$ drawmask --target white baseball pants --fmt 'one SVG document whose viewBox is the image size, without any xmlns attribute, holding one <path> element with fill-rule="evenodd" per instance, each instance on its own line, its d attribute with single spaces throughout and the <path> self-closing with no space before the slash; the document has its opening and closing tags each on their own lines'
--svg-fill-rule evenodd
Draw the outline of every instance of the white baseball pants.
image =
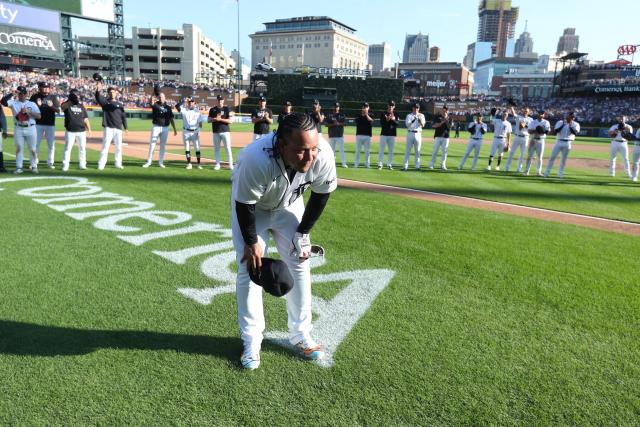
<svg viewBox="0 0 640 427">
<path fill-rule="evenodd" d="M 561 154 L 561 158 L 558 173 L 558 177 L 563 177 L 564 170 L 566 163 L 567 158 L 569 153 L 571 149 L 571 143 L 568 141 L 557 141 L 554 145 L 544 176 L 548 177 L 553 167 L 553 164 L 558 154 Z"/>
<path fill-rule="evenodd" d="M 521 136 L 516 135 L 511 146 L 505 167 L 505 171 L 508 172 L 510 168 L 515 153 L 519 148 L 520 152 L 518 158 L 516 171 L 521 173 L 524 158 L 524 154 L 527 149 L 529 139 L 529 135 Z"/>
<path fill-rule="evenodd" d="M 79 161 L 79 169 L 86 169 L 86 132 L 73 132 L 65 131 L 65 141 L 64 154 L 62 166 L 65 171 L 69 168 L 71 153 L 73 146 L 77 143 L 78 147 Z"/>
<path fill-rule="evenodd" d="M 152 163 L 154 153 L 156 145 L 159 140 L 160 143 L 158 164 L 163 164 L 167 140 L 168 140 L 169 128 L 168 126 L 158 126 L 154 125 L 151 130 L 149 152 L 148 151 L 147 163 Z"/>
<path fill-rule="evenodd" d="M 185 151 L 190 151 L 191 145 L 192 144 L 196 152 L 200 152 L 199 130 L 191 131 L 183 130 L 183 142 Z"/>
<path fill-rule="evenodd" d="M 220 165 L 220 147 L 221 143 L 224 143 L 228 159 L 229 168 L 233 170 L 233 158 L 231 148 L 231 141 L 230 132 L 223 132 L 219 133 L 213 133 L 213 139 L 215 160 L 218 165 Z"/>
<path fill-rule="evenodd" d="M 36 125 L 36 133 L 37 137 L 36 148 L 36 153 L 40 154 L 39 153 L 40 146 L 43 136 L 46 138 L 47 144 L 47 165 L 51 167 L 54 163 L 55 155 L 55 126 Z"/>
<path fill-rule="evenodd" d="M 36 135 L 36 130 L 35 126 L 24 127 L 16 125 L 14 129 L 14 142 L 16 150 L 16 169 L 22 169 L 24 160 L 24 150 L 25 144 L 29 148 L 30 156 L 30 168 L 37 168 Z"/>
<path fill-rule="evenodd" d="M 260 243 L 265 245 L 269 242 L 269 232 L 270 230 L 281 258 L 287 265 L 294 280 L 294 285 L 290 292 L 285 296 L 287 305 L 289 339 L 292 345 L 302 340 L 309 340 L 312 328 L 310 260 L 302 262 L 295 256 L 290 255 L 291 242 L 304 212 L 303 198 L 298 198 L 294 203 L 285 209 L 270 211 L 255 209 L 256 230 Z M 236 291 L 238 311 L 238 319 L 241 339 L 245 347 L 256 351 L 260 350 L 265 324 L 262 299 L 264 289 L 250 281 L 246 262 L 241 263 L 245 245 L 236 215 L 235 204 L 232 200 L 231 209 L 232 234 L 238 267 L 236 283 Z M 267 253 L 266 245 L 263 253 Z"/>
<path fill-rule="evenodd" d="M 626 141 L 625 142 L 613 140 L 611 143 L 610 158 L 610 174 L 613 178 L 615 175 L 616 160 L 618 153 L 620 154 L 624 163 L 624 168 L 626 176 L 630 176 L 630 168 L 628 152 L 628 145 Z"/>
<path fill-rule="evenodd" d="M 541 176 L 542 172 L 542 163 L 544 151 L 545 143 L 545 139 L 543 138 L 538 139 L 534 138 L 528 147 L 528 154 L 526 162 L 525 174 L 529 174 L 532 163 L 533 157 L 535 154 L 536 164 L 536 173 Z"/>
<path fill-rule="evenodd" d="M 357 168 L 360 164 L 360 157 L 361 147 L 365 148 L 364 149 L 364 163 L 366 168 L 369 168 L 370 164 L 370 154 L 371 136 L 363 135 L 356 135 L 356 149 L 354 165 Z"/>
<path fill-rule="evenodd" d="M 444 170 L 446 167 L 447 154 L 448 152 L 449 138 L 437 137 L 434 140 L 434 146 L 432 154 L 432 158 L 429 167 L 433 168 L 436 162 L 438 153 L 440 149 L 442 150 L 441 159 L 441 166 Z"/>
<path fill-rule="evenodd" d="M 387 166 L 391 167 L 393 162 L 393 155 L 396 137 L 394 136 L 390 136 L 380 135 L 380 143 L 378 159 L 378 166 L 381 167 L 383 166 L 385 148 L 388 148 Z"/>
<path fill-rule="evenodd" d="M 346 166 L 347 165 L 344 148 L 344 137 L 330 137 L 329 140 L 330 145 L 333 151 L 335 157 L 336 151 L 336 145 L 338 145 L 340 152 L 340 156 L 342 164 L 342 166 Z"/>
<path fill-rule="evenodd" d="M 410 155 L 413 148 L 414 154 L 414 164 L 416 169 L 420 169 L 421 165 L 421 133 L 413 132 L 407 132 L 406 145 L 403 168 L 407 169 L 409 163 Z"/>
<path fill-rule="evenodd" d="M 114 162 L 116 167 L 122 167 L 122 130 L 120 129 L 105 127 L 103 131 L 103 143 L 98 164 L 98 169 L 104 169 L 108 159 L 109 149 L 112 141 L 115 147 L 115 157 Z"/>
<path fill-rule="evenodd" d="M 640 143 L 636 143 L 633 150 L 633 174 L 632 179 L 635 183 L 638 179 L 639 172 L 640 166 Z"/>
<path fill-rule="evenodd" d="M 475 139 L 471 138 L 467 146 L 458 169 L 463 169 L 465 163 L 472 150 L 474 150 L 474 156 L 472 161 L 472 165 L 471 170 L 476 170 L 477 162 L 482 144 L 483 140 L 480 138 Z"/>
<path fill-rule="evenodd" d="M 505 138 L 496 138 L 494 137 L 492 144 L 492 146 L 490 152 L 490 157 L 494 157 L 497 151 L 499 157 L 503 156 L 504 149 L 506 142 Z"/>
</svg>

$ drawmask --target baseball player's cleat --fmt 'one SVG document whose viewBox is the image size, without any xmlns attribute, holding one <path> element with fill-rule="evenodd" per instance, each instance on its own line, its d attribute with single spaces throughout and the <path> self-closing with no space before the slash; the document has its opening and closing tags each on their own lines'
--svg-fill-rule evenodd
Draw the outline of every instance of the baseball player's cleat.
<svg viewBox="0 0 640 427">
<path fill-rule="evenodd" d="M 220 164 L 218 163 L 216 163 L 214 167 L 214 170 L 220 170 Z"/>
<path fill-rule="evenodd" d="M 489 171 L 491 171 L 491 166 L 489 166 L 491 165 L 487 166 L 486 170 Z"/>
<path fill-rule="evenodd" d="M 343 164 L 342 167 L 344 168 L 348 168 L 348 165 L 347 164 Z"/>
<path fill-rule="evenodd" d="M 495 169 L 495 171 L 500 171 L 500 166 L 496 166 Z"/>
<path fill-rule="evenodd" d="M 67 166 L 63 166 L 62 168 L 62 172 L 63 171 L 65 172 L 69 170 L 69 167 Z"/>
<path fill-rule="evenodd" d="M 432 166 L 431 164 L 429 167 L 430 170 L 433 170 L 434 168 L 433 164 Z"/>
<path fill-rule="evenodd" d="M 391 170 L 393 170 L 393 166 L 392 165 L 388 165 L 388 169 Z"/>
<path fill-rule="evenodd" d="M 16 169 L 14 172 L 14 174 L 22 174 L 23 172 L 23 170 L 21 169 Z"/>
<path fill-rule="evenodd" d="M 80 170 L 87 170 L 87 167 L 85 166 L 83 167 L 79 167 Z"/>
<path fill-rule="evenodd" d="M 147 162 L 142 165 L 143 168 L 147 168 L 151 166 L 151 163 L 149 162 Z"/>
<path fill-rule="evenodd" d="M 48 165 L 49 169 L 55 169 L 55 165 L 54 164 L 50 164 Z"/>
<path fill-rule="evenodd" d="M 199 163 L 197 166 L 197 169 L 202 170 L 203 169 L 201 165 Z"/>
<path fill-rule="evenodd" d="M 260 358 L 259 353 L 249 350 L 245 350 L 242 355 L 240 361 L 243 368 L 249 370 L 253 370 L 257 369 L 260 365 Z"/>
<path fill-rule="evenodd" d="M 34 174 L 38 174 L 38 168 L 36 167 L 31 167 L 31 172 Z"/>
<path fill-rule="evenodd" d="M 158 166 L 161 168 L 166 168 L 166 167 L 163 163 L 159 163 Z"/>
<path fill-rule="evenodd" d="M 121 165 L 114 166 L 116 167 L 114 168 L 119 169 L 121 170 L 125 168 Z"/>
<path fill-rule="evenodd" d="M 310 340 L 298 342 L 295 346 L 300 356 L 308 360 L 319 360 L 324 358 L 324 352 L 320 345 Z"/>
<path fill-rule="evenodd" d="M 124 143 L 123 141 L 122 146 L 128 146 L 129 144 L 125 142 Z"/>
<path fill-rule="evenodd" d="M 638 177 L 633 177 L 632 180 L 632 182 L 638 182 Z"/>
<path fill-rule="evenodd" d="M 229 170 L 232 171 L 233 171 L 234 167 L 235 166 L 229 166 Z"/>
<path fill-rule="evenodd" d="M 441 169 L 445 171 L 447 171 L 448 170 L 446 166 L 442 166 Z"/>
<path fill-rule="evenodd" d="M 193 164 L 189 163 L 186 165 L 186 169 L 188 170 L 191 170 L 192 169 L 192 165 Z"/>
<path fill-rule="evenodd" d="M 378 170 L 382 170 L 383 166 L 382 165 L 378 165 Z"/>
<path fill-rule="evenodd" d="M 99 166 L 98 165 L 97 170 L 101 170 L 100 171 L 104 170 L 104 166 Z"/>
<path fill-rule="evenodd" d="M 538 177 L 542 177 L 543 175 L 543 174 L 539 172 L 536 174 Z"/>
<path fill-rule="evenodd" d="M 403 167 L 401 170 L 402 171 L 406 171 L 404 172 L 408 171 L 408 168 L 407 167 Z"/>
</svg>

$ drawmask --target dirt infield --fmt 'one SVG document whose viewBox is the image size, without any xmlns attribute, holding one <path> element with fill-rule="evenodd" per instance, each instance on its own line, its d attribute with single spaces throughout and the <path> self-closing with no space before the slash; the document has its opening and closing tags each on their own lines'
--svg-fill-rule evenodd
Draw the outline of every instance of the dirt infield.
<svg viewBox="0 0 640 427">
<path fill-rule="evenodd" d="M 471 208 L 504 213 L 530 218 L 575 225 L 606 231 L 616 232 L 640 237 L 640 224 L 543 209 L 445 194 L 343 179 L 339 179 L 338 184 L 343 187 L 379 192 Z M 128 144 L 123 150 L 125 155 L 141 159 L 146 159 L 148 151 L 149 132 L 130 132 L 123 137 Z M 588 159 L 569 159 L 570 165 L 574 167 L 607 167 L 607 161 Z M 252 134 L 237 132 L 232 134 L 232 146 L 240 148 L 245 146 L 252 141 Z M 171 131 L 166 149 L 180 149 L 183 147 L 180 131 L 176 137 Z M 100 150 L 102 132 L 94 132 L 92 137 L 88 139 L 87 147 L 94 150 Z M 202 132 L 201 144 L 205 147 L 212 147 L 212 132 Z M 169 153 L 165 155 L 170 158 L 183 159 L 183 155 Z M 213 159 L 203 158 L 203 163 L 208 164 L 213 163 Z M 63 139 L 64 132 L 56 132 L 56 138 Z M 580 149 L 591 150 L 594 146 L 584 145 Z M 356 140 L 354 136 L 347 136 L 346 141 Z M 157 159 L 157 149 L 154 157 Z"/>
</svg>

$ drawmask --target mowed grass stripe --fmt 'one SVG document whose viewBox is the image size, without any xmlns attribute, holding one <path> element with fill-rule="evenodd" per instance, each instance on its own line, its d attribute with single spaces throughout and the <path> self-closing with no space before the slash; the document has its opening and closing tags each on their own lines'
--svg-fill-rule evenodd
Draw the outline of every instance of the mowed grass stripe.
<svg viewBox="0 0 640 427">
<path fill-rule="evenodd" d="M 6 207 L 0 215 L 8 244 L 0 248 L 3 263 L 1 313 L 0 370 L 8 373 L 0 386 L 0 424 L 122 424 L 245 425 L 314 423 L 338 425 L 511 424 L 517 423 L 634 424 L 638 414 L 639 366 L 637 269 L 627 254 L 634 253 L 638 239 L 576 227 L 354 190 L 338 189 L 313 233 L 313 240 L 327 248 L 329 261 L 317 274 L 368 268 L 391 268 L 397 274 L 341 345 L 332 370 L 305 363 L 279 347 L 266 343 L 261 370 L 249 374 L 236 368 L 239 351 L 233 294 L 217 297 L 210 306 L 200 306 L 176 293 L 175 288 L 216 286 L 197 271 L 202 257 L 179 267 L 151 254 L 151 250 L 183 247 L 193 241 L 187 238 L 134 247 L 117 239 L 114 233 L 94 229 L 88 221 L 77 221 L 14 193 L 22 184 L 7 184 L 0 194 Z M 197 176 L 181 169 L 153 170 L 131 169 L 86 172 L 105 190 L 156 203 L 159 209 L 185 210 L 197 220 L 228 224 L 229 172 Z M 283 329 L 286 322 L 282 301 L 265 297 L 268 328 Z"/>
</svg>

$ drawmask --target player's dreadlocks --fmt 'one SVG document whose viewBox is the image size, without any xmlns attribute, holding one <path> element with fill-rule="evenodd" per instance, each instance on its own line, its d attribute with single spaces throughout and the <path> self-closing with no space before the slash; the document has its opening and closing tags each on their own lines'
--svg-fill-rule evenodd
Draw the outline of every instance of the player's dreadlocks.
<svg viewBox="0 0 640 427">
<path fill-rule="evenodd" d="M 301 113 L 292 113 L 284 117 L 284 118 L 279 124 L 276 134 L 276 138 L 286 139 L 295 131 L 309 131 L 315 129 L 316 126 L 314 122 L 307 114 Z"/>
</svg>

